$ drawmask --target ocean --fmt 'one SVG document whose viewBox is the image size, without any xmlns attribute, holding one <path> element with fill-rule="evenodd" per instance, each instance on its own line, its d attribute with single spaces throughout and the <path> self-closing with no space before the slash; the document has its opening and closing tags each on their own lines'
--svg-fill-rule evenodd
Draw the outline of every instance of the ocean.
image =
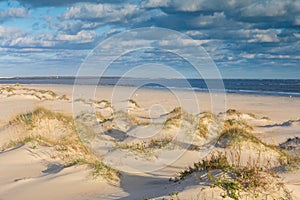
<svg viewBox="0 0 300 200">
<path fill-rule="evenodd" d="M 91 77 L 83 77 L 79 78 L 71 77 L 25 77 L 19 78 L 0 78 L 0 84 L 17 84 L 15 83 L 24 84 L 58 84 L 73 85 L 74 83 L 86 85 L 92 84 L 103 85 L 118 85 L 138 87 L 148 88 L 165 89 L 190 90 L 209 92 L 220 91 L 224 91 L 228 93 L 250 94 L 267 95 L 281 96 L 300 97 L 300 80 L 290 79 L 230 79 L 218 80 L 210 79 L 206 80 L 200 79 L 145 79 L 127 78 L 121 79 L 118 77 L 104 77 L 99 80 L 99 78 Z M 221 81 L 223 81 L 224 87 L 219 87 Z"/>
</svg>

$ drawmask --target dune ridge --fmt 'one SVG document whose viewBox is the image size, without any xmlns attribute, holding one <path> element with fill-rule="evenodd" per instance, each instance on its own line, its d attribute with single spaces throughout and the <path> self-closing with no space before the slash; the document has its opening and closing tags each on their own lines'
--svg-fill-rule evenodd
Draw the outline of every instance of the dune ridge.
<svg viewBox="0 0 300 200">
<path fill-rule="evenodd" d="M 19 114 L 4 122 L 0 130 L 0 163 L 8 163 L 0 168 L 1 173 L 6 169 L 6 174 L 0 182 L 0 197 L 4 199 L 17 199 L 21 197 L 11 191 L 15 189 L 20 190 L 24 189 L 23 196 L 33 199 L 34 195 L 48 199 L 85 199 L 83 194 L 87 194 L 89 199 L 233 199 L 296 199 L 299 192 L 294 174 L 299 174 L 298 137 L 283 138 L 273 141 L 267 140 L 264 134 L 270 131 L 284 130 L 288 137 L 299 128 L 299 122 L 296 118 L 283 121 L 273 121 L 272 118 L 228 108 L 226 112 L 215 114 L 208 110 L 197 114 L 192 114 L 177 105 L 169 106 L 167 110 L 150 110 L 143 101 L 136 99 L 123 100 L 114 104 L 105 98 L 89 99 L 75 99 L 71 103 L 69 94 L 64 94 L 57 88 L 58 92 L 49 89 L 33 88 L 17 85 L 0 87 L 1 99 L 6 101 L 15 97 L 35 100 L 35 109 Z M 84 109 L 73 118 L 69 113 L 57 111 L 58 107 L 71 107 L 72 103 Z M 42 192 L 48 188 L 55 189 L 55 195 L 48 192 L 30 194 L 31 188 L 40 188 Z M 131 171 L 140 168 L 151 170 L 151 166 L 158 167 L 153 173 Z M 165 165 L 166 159 L 183 152 L 175 161 Z M 73 192 L 76 183 L 83 188 Z M 25 164 L 29 170 L 18 167 Z M 61 188 L 67 185 L 66 194 Z"/>
</svg>

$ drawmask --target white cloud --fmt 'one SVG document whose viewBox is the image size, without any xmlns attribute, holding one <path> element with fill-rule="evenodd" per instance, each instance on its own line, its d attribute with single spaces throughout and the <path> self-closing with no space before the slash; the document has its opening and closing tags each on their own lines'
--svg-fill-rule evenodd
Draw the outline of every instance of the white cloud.
<svg viewBox="0 0 300 200">
<path fill-rule="evenodd" d="M 260 29 L 241 29 L 243 30 L 238 30 L 232 33 L 234 37 L 235 36 L 238 37 L 241 39 L 247 39 L 249 43 L 260 42 L 279 42 L 278 34 L 282 33 L 281 32 L 281 30 L 275 29 L 266 29 L 268 30 Z"/>
<path fill-rule="evenodd" d="M 187 0 L 181 1 L 183 0 L 176 0 L 178 1 L 174 1 L 175 5 L 174 7 L 178 9 L 179 10 L 187 12 L 192 12 L 202 10 L 205 6 L 206 2 L 202 0 L 198 1 L 192 0 Z"/>
<path fill-rule="evenodd" d="M 255 54 L 243 53 L 241 53 L 240 56 L 244 58 L 251 59 L 255 58 Z"/>
<path fill-rule="evenodd" d="M 99 23 L 95 22 L 85 22 L 78 20 L 66 20 L 62 21 L 58 22 L 60 23 L 52 24 L 50 20 L 49 25 L 49 27 L 52 29 L 62 31 L 70 34 L 74 34 L 77 33 L 82 30 L 89 30 L 97 28 L 99 25 Z"/>
<path fill-rule="evenodd" d="M 211 1 L 201 0 L 173 0 L 169 2 L 169 7 L 173 8 L 175 10 L 187 12 L 206 11 L 219 11 L 227 7 L 226 2 L 227 1 L 209 0 Z"/>
<path fill-rule="evenodd" d="M 27 9 L 21 8 L 9 8 L 11 9 L 4 10 L 0 10 L 0 22 L 7 21 L 5 20 L 16 18 L 24 18 L 29 16 L 29 11 Z"/>
<path fill-rule="evenodd" d="M 185 31 L 185 35 L 186 34 L 192 37 L 200 37 L 205 35 L 202 31 L 194 30 L 187 30 L 189 31 Z"/>
<path fill-rule="evenodd" d="M 183 39 L 182 38 L 178 39 L 164 40 L 159 41 L 159 45 L 163 47 L 169 46 L 170 47 L 177 48 L 193 46 L 199 46 L 203 44 L 207 43 L 211 40 L 199 40 L 187 39 Z"/>
<path fill-rule="evenodd" d="M 147 0 L 149 1 L 144 1 L 142 4 L 143 7 L 148 8 L 164 7 L 166 7 L 170 4 L 170 0 Z"/>
<path fill-rule="evenodd" d="M 32 32 L 25 32 L 19 29 L 14 28 L 10 27 L 6 27 L 0 26 L 0 45 L 3 46 L 8 47 L 31 48 L 48 48 L 52 47 L 63 48 L 67 48 L 74 44 L 83 44 L 92 42 L 96 39 L 97 35 L 96 35 L 95 31 L 86 31 L 84 30 L 80 31 L 76 34 L 72 35 L 73 34 L 54 33 L 52 34 L 48 33 L 32 34 Z"/>
<path fill-rule="evenodd" d="M 96 37 L 96 33 L 93 31 L 88 31 L 82 30 L 75 35 L 65 34 L 58 34 L 55 39 L 61 41 L 65 41 L 77 43 L 86 43 L 94 41 L 95 37 Z"/>
<path fill-rule="evenodd" d="M 300 33 L 295 33 L 293 34 L 296 38 L 300 39 Z"/>
<path fill-rule="evenodd" d="M 198 17 L 195 18 L 190 24 L 197 27 L 204 27 L 213 26 L 222 27 L 228 25 L 232 26 L 234 22 L 230 22 L 230 21 L 226 19 L 226 17 L 223 12 L 219 13 L 217 12 L 212 15 L 202 15 Z"/>
<path fill-rule="evenodd" d="M 5 27 L 0 25 L 0 39 L 2 39 L 6 40 L 18 37 L 24 36 L 25 34 L 25 32 L 20 29 L 19 29 L 12 27 Z"/>
<path fill-rule="evenodd" d="M 296 16 L 295 15 L 294 24 L 295 25 L 300 25 L 300 15 Z"/>
<path fill-rule="evenodd" d="M 63 14 L 63 18 L 66 19 L 71 19 L 90 20 L 101 21 L 101 23 L 116 22 L 126 22 L 127 18 L 131 18 L 134 15 L 140 12 L 140 9 L 135 5 L 127 4 L 123 5 L 109 4 L 93 4 L 87 3 L 89 4 L 75 4 L 77 5 L 71 7 Z"/>
<path fill-rule="evenodd" d="M 212 0 L 208 1 L 202 0 L 148 0 L 142 4 L 146 7 L 150 8 L 161 7 L 167 7 L 173 10 L 186 12 L 207 11 L 223 11 L 241 4 L 245 4 L 246 1 L 238 0 L 240 1 L 226 1 Z M 240 3 L 243 2 L 245 3 Z"/>
<path fill-rule="evenodd" d="M 30 36 L 25 36 L 27 37 L 22 37 L 16 38 L 11 40 L 8 45 L 10 46 L 21 47 L 52 47 L 56 45 L 55 41 L 47 40 L 44 37 L 43 40 L 39 40 L 38 38 Z"/>
<path fill-rule="evenodd" d="M 241 15 L 244 17 L 255 17 L 264 16 L 268 17 L 283 16 L 288 12 L 287 8 L 287 4 L 291 2 L 287 1 L 282 1 L 274 0 L 270 0 L 268 1 L 262 1 L 255 3 L 252 4 L 246 7 L 241 10 Z"/>
<path fill-rule="evenodd" d="M 254 35 L 254 38 L 249 40 L 250 43 L 257 42 L 267 42 L 265 43 L 274 42 L 279 42 L 280 40 L 278 38 L 276 33 L 272 32 L 270 32 L 266 33 L 258 34 Z"/>
</svg>

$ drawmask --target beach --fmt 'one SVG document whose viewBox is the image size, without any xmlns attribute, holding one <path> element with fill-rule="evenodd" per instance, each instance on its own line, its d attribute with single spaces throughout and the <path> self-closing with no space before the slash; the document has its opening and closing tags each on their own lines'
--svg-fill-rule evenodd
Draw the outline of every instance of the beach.
<svg viewBox="0 0 300 200">
<path fill-rule="evenodd" d="M 176 90 L 162 90 L 158 89 L 105 86 L 71 85 L 26 85 L 2 84 L 0 88 L 0 200 L 27 199 L 143 199 L 216 199 L 240 199 L 300 199 L 300 172 L 297 158 L 300 145 L 297 139 L 300 135 L 300 97 L 277 96 L 252 94 L 235 94 L 199 92 Z M 249 167 L 259 181 L 252 186 L 253 179 L 245 180 L 237 175 L 245 173 Z M 220 161 L 225 156 L 228 160 L 219 165 L 213 165 L 212 159 Z M 205 160 L 213 166 L 193 164 Z M 228 187 L 228 182 L 234 185 L 233 189 Z"/>
</svg>

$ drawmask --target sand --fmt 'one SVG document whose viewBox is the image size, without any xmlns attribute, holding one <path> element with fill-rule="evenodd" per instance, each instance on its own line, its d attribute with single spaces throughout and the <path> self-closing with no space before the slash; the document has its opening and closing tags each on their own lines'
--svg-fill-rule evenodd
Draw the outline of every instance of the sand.
<svg viewBox="0 0 300 200">
<path fill-rule="evenodd" d="M 106 119 L 110 118 L 117 121 L 106 125 L 113 127 L 115 122 L 120 128 L 118 134 L 110 132 L 103 136 L 106 142 L 99 142 L 95 145 L 104 156 L 105 162 L 123 172 L 118 182 L 111 182 L 102 178 L 93 179 L 89 176 L 91 169 L 85 165 L 77 165 L 65 168 L 60 166 L 58 161 L 51 159 L 51 147 L 43 146 L 33 149 L 30 143 L 0 152 L 0 200 L 28 199 L 131 199 L 154 198 L 158 199 L 162 197 L 184 199 L 222 199 L 219 194 L 223 192 L 220 188 L 214 190 L 200 184 L 191 177 L 180 183 L 169 182 L 169 178 L 177 175 L 181 171 L 202 158 L 198 151 L 190 151 L 168 147 L 160 152 L 153 155 L 142 156 L 138 150 L 130 153 L 110 147 L 116 143 L 112 135 L 117 137 L 121 146 L 125 142 L 135 143 L 134 137 L 152 137 L 163 128 L 158 125 L 163 120 L 174 117 L 172 110 L 176 107 L 182 107 L 187 112 L 195 114 L 206 111 L 211 111 L 217 114 L 229 109 L 235 109 L 242 113 L 242 118 L 254 128 L 253 134 L 267 143 L 278 145 L 291 137 L 300 136 L 300 98 L 280 97 L 256 95 L 225 94 L 217 93 L 212 94 L 199 92 L 195 93 L 188 91 L 171 91 L 148 89 L 142 89 L 134 90 L 129 87 L 114 88 L 109 86 L 94 88 L 90 86 L 82 86 L 74 87 L 70 85 L 24 85 L 15 87 L 15 95 L 1 95 L 0 100 L 0 146 L 13 139 L 13 129 L 9 129 L 9 122 L 18 114 L 31 112 L 37 107 L 41 107 L 70 116 L 78 115 L 80 111 L 88 109 L 99 112 Z M 300 170 L 291 172 L 279 173 L 288 189 L 292 190 L 294 199 L 300 199 Z M 42 90 L 50 90 L 56 93 L 55 97 L 48 96 L 42 99 L 36 98 L 23 94 L 21 88 L 29 88 L 34 89 L 40 94 Z M 128 109 L 129 116 L 136 120 L 137 125 L 129 127 L 120 116 L 113 114 L 114 110 Z M 171 124 L 171 127 L 162 134 L 186 134 L 179 131 Z M 113 111 L 102 103 L 94 102 L 90 99 L 107 100 L 112 103 Z M 177 196 L 170 196 L 171 192 L 179 192 Z M 129 98 L 138 104 L 128 103 Z M 150 123 L 156 124 L 142 125 L 137 123 Z M 184 139 L 178 139 L 182 142 L 189 141 Z M 172 123 L 176 123 L 176 119 L 172 119 Z M 80 101 L 81 97 L 87 101 Z M 8 87 L 6 84 L 0 87 Z M 66 98 L 61 98 L 64 94 Z M 206 151 L 202 149 L 202 154 Z M 199 191 L 204 188 L 204 192 Z"/>
</svg>

